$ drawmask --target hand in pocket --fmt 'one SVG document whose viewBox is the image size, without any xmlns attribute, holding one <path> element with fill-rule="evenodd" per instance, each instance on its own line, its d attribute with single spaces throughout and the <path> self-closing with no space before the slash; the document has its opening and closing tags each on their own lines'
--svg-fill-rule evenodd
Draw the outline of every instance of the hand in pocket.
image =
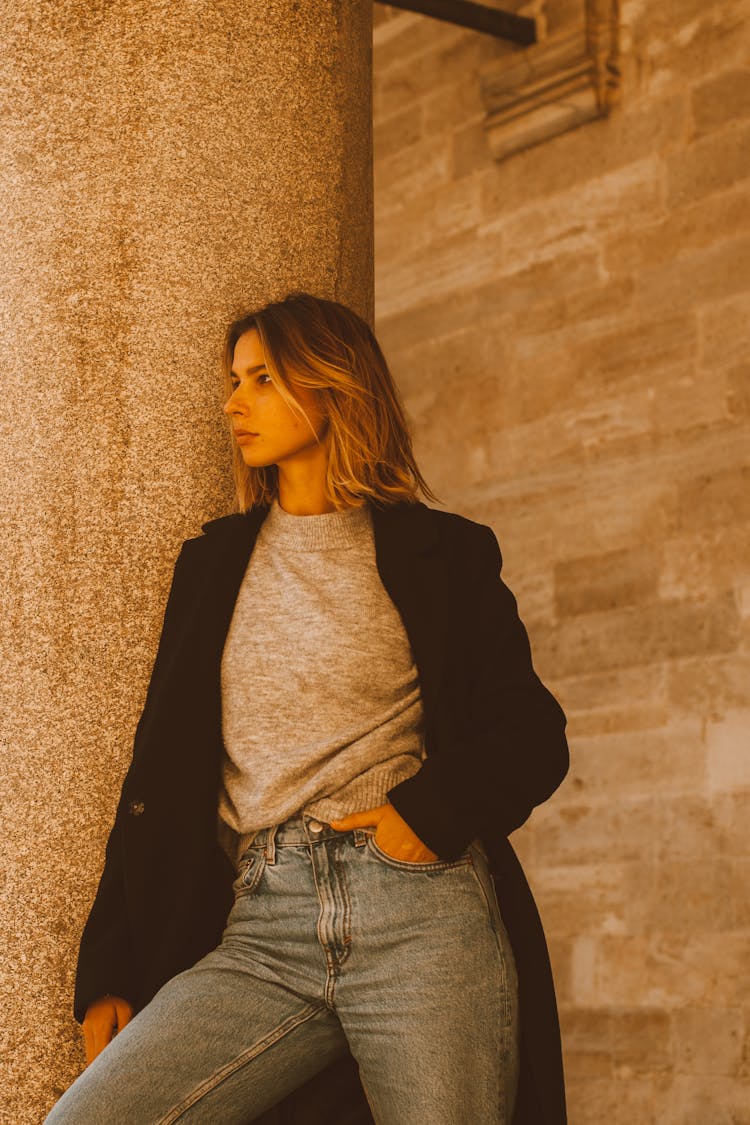
<svg viewBox="0 0 750 1125">
<path fill-rule="evenodd" d="M 356 827 L 377 826 L 374 838 L 379 848 L 391 858 L 408 862 L 432 862 L 438 859 L 438 855 L 427 847 L 389 802 L 375 808 L 351 814 L 339 820 L 330 821 L 331 826 L 338 831 L 346 831 Z"/>
</svg>

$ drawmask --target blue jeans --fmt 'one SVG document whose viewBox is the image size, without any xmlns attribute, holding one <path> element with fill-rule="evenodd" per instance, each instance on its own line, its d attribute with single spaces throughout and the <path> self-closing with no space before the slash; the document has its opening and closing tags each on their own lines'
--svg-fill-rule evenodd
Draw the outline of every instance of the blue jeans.
<svg viewBox="0 0 750 1125">
<path fill-rule="evenodd" d="M 518 994 L 516 968 L 484 850 L 477 838 L 456 860 L 419 863 L 392 859 L 374 842 L 375 826 L 341 832 L 304 814 L 257 832 L 241 857 L 234 885 L 235 898 L 219 946 L 165 983 L 72 1083 L 47 1116 L 45 1125 L 198 1125 L 246 1125 L 349 1049 L 358 1063 L 360 1078 L 376 1125 L 510 1125 L 518 1077 Z"/>
</svg>

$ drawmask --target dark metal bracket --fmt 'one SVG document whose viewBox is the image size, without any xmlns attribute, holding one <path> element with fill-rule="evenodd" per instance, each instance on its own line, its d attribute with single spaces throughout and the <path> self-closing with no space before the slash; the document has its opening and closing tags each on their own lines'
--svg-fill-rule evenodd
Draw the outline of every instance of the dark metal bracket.
<svg viewBox="0 0 750 1125">
<path fill-rule="evenodd" d="M 529 45 L 537 42 L 536 23 L 534 19 L 497 9 L 469 0 L 386 0 L 389 6 L 422 14 L 509 40 L 522 45 Z"/>
</svg>

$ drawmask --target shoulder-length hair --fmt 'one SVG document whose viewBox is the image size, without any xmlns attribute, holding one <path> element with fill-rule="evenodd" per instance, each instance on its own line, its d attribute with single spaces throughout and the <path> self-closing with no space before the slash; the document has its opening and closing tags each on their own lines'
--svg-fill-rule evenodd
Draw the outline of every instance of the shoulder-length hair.
<svg viewBox="0 0 750 1125">
<path fill-rule="evenodd" d="M 399 393 L 374 333 L 359 315 L 340 303 L 295 290 L 282 299 L 267 304 L 234 320 L 225 333 L 222 364 L 226 400 L 233 392 L 231 371 L 235 345 L 241 335 L 253 327 L 258 331 L 267 370 L 280 395 L 294 412 L 305 418 L 313 434 L 315 429 L 294 393 L 296 386 L 312 389 L 330 423 L 325 439 L 329 449 L 325 483 L 326 494 L 337 510 L 361 506 L 369 500 L 379 506 L 418 502 L 417 489 L 427 498 L 440 502 L 423 479 L 413 455 L 411 434 Z M 246 466 L 230 423 L 230 435 L 237 508 L 241 513 L 256 505 L 270 504 L 278 494 L 278 466 Z"/>
</svg>

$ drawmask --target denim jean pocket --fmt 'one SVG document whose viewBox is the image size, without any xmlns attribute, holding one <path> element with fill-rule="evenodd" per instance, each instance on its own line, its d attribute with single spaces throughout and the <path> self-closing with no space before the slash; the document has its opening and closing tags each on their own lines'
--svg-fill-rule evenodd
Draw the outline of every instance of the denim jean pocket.
<svg viewBox="0 0 750 1125">
<path fill-rule="evenodd" d="M 382 849 L 377 842 L 374 831 L 367 833 L 366 842 L 369 853 L 379 861 L 395 868 L 413 872 L 431 872 L 457 868 L 470 865 L 472 861 L 469 847 L 459 856 L 451 860 L 443 860 L 439 859 L 425 862 L 404 860 L 391 856 Z"/>
<path fill-rule="evenodd" d="M 256 891 L 258 887 L 266 865 L 266 854 L 264 849 L 253 850 L 252 847 L 245 851 L 240 861 L 236 877 L 232 885 L 235 897 L 243 897 Z"/>
</svg>

